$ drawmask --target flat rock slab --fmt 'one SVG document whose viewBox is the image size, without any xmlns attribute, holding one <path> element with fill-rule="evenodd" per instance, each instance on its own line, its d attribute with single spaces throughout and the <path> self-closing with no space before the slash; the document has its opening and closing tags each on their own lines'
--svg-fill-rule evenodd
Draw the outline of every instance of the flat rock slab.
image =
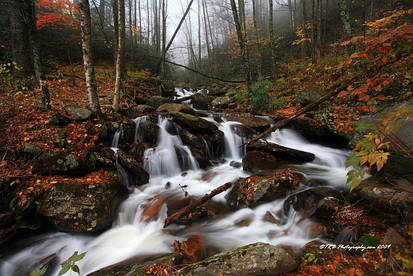
<svg viewBox="0 0 413 276">
<path fill-rule="evenodd" d="M 235 121 L 240 123 L 247 127 L 251 128 L 257 131 L 263 131 L 269 128 L 271 123 L 267 120 L 263 118 L 259 117 L 257 117 L 249 113 L 225 113 L 224 115 L 223 113 L 223 118 L 228 121 Z"/>
</svg>

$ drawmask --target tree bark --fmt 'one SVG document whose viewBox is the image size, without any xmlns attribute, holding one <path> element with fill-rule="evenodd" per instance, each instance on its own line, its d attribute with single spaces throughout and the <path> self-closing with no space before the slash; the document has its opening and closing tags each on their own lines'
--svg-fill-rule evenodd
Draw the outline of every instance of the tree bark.
<svg viewBox="0 0 413 276">
<path fill-rule="evenodd" d="M 116 75 L 115 88 L 112 108 L 117 112 L 119 111 L 120 99 L 120 95 L 122 83 L 123 74 L 122 73 L 124 65 L 124 51 L 125 29 L 125 4 L 124 0 L 118 0 L 118 18 L 119 22 L 118 23 L 119 27 L 118 34 L 118 48 L 116 62 Z"/>
<path fill-rule="evenodd" d="M 13 70 L 13 74 L 20 77 L 32 75 L 34 74 L 33 61 L 32 51 L 30 43 L 30 35 L 29 16 L 31 13 L 32 4 L 32 0 L 8 0 L 8 9 L 11 39 L 11 44 L 13 60 L 21 70 Z"/>
<path fill-rule="evenodd" d="M 240 21 L 240 20 L 235 2 L 235 0 L 230 0 L 231 4 L 231 7 L 234 20 L 236 27 L 238 42 L 240 47 L 241 53 L 241 57 L 244 68 L 247 87 L 249 92 L 250 92 L 251 79 L 251 73 L 249 63 L 247 46 L 246 45 L 246 32 L 242 29 L 242 25 L 243 25 Z"/>
<path fill-rule="evenodd" d="M 99 7 L 100 15 L 103 22 L 104 24 L 105 20 L 105 0 L 100 0 Z"/>
<path fill-rule="evenodd" d="M 112 10 L 113 14 L 114 32 L 115 41 L 114 46 L 114 55 L 115 67 L 116 65 L 116 59 L 118 55 L 118 47 L 119 43 L 118 39 L 119 29 L 118 21 L 119 23 L 118 16 L 118 0 L 112 0 Z"/>
<path fill-rule="evenodd" d="M 101 113 L 95 78 L 94 65 L 92 52 L 91 41 L 91 27 L 90 8 L 88 0 L 79 0 L 79 7 L 81 26 L 82 47 L 84 68 L 85 72 L 86 84 L 88 92 L 89 107 L 94 114 L 101 116 Z"/>
</svg>

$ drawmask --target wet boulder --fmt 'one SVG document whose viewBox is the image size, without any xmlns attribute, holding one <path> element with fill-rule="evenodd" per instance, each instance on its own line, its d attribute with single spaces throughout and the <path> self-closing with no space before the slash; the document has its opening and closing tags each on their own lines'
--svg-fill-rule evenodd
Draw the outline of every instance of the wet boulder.
<svg viewBox="0 0 413 276">
<path fill-rule="evenodd" d="M 231 130 L 236 134 L 241 137 L 248 139 L 250 139 L 254 137 L 257 133 L 258 132 L 249 127 L 245 126 L 241 124 L 233 124 L 235 125 L 231 125 Z"/>
<path fill-rule="evenodd" d="M 172 99 L 164 97 L 158 96 L 153 96 L 147 100 L 147 105 L 151 106 L 156 109 L 160 106 L 166 103 L 171 103 L 172 101 Z"/>
<path fill-rule="evenodd" d="M 119 146 L 122 147 L 126 147 L 130 144 L 133 143 L 135 134 L 135 123 L 131 120 L 123 120 L 119 127 Z"/>
<path fill-rule="evenodd" d="M 227 108 L 231 102 L 231 98 L 228 96 L 224 96 L 222 97 L 217 97 L 213 100 L 211 104 L 213 109 L 215 110 L 219 110 Z"/>
<path fill-rule="evenodd" d="M 69 104 L 71 105 L 66 105 L 64 108 L 65 110 L 74 120 L 79 121 L 83 121 L 87 120 L 91 117 L 92 113 L 90 110 L 83 108 L 77 104 Z"/>
<path fill-rule="evenodd" d="M 234 250 L 221 253 L 208 258 L 200 262 L 189 265 L 175 272 L 174 275 L 258 275 L 280 275 L 293 270 L 298 266 L 293 256 L 286 250 L 278 246 L 262 243 L 254 243 Z"/>
<path fill-rule="evenodd" d="M 156 112 L 163 112 L 174 113 L 179 112 L 191 114 L 195 114 L 195 111 L 190 107 L 188 105 L 175 103 L 165 103 L 167 104 L 163 104 L 157 108 Z"/>
<path fill-rule="evenodd" d="M 264 170 L 274 170 L 278 168 L 279 167 L 279 163 L 276 157 L 268 153 L 259 151 L 248 151 L 242 160 L 242 164 L 243 168 L 245 171 L 254 172 L 258 172 Z"/>
<path fill-rule="evenodd" d="M 246 150 L 247 152 L 243 159 L 243 166 L 244 170 L 253 172 L 263 170 L 270 170 L 279 168 L 280 165 L 291 164 L 300 164 L 313 161 L 315 157 L 314 154 L 293 149 L 282 146 L 272 143 L 259 142 L 255 142 L 247 146 Z"/>
<path fill-rule="evenodd" d="M 179 112 L 177 112 L 172 114 L 174 121 L 182 127 L 186 129 L 191 132 L 198 134 L 213 134 L 218 132 L 219 131 L 216 125 L 206 120 L 196 116 Z"/>
<path fill-rule="evenodd" d="M 223 113 L 223 118 L 228 121 L 236 121 L 249 128 L 251 128 L 259 132 L 264 131 L 269 128 L 271 123 L 266 119 L 259 117 L 257 117 L 249 113 L 225 113 L 224 115 Z"/>
<path fill-rule="evenodd" d="M 159 127 L 157 124 L 150 120 L 142 120 L 139 124 L 139 129 L 137 135 L 137 140 L 143 143 L 155 144 L 158 138 L 159 132 Z"/>
<path fill-rule="evenodd" d="M 108 181 L 94 183 L 90 182 L 84 183 L 75 181 L 66 183 L 57 183 L 41 198 L 37 209 L 39 213 L 55 226 L 57 230 L 67 232 L 91 232 L 104 230 L 110 228 L 112 222 L 113 202 L 120 187 L 115 180 L 106 180 Z"/>
<path fill-rule="evenodd" d="M 292 190 L 298 186 L 299 180 L 299 176 L 288 169 L 279 173 L 275 173 L 271 175 L 261 176 L 253 176 L 246 178 L 241 178 L 234 183 L 232 190 L 228 193 L 226 197 L 230 205 L 242 207 L 253 207 L 266 202 L 272 201 L 278 198 L 282 198 L 287 195 L 288 191 Z"/>
<path fill-rule="evenodd" d="M 224 149 L 224 134 L 216 128 L 215 132 L 206 134 L 200 134 L 194 131 L 192 133 L 179 125 L 175 123 L 173 124 L 176 128 L 184 145 L 188 146 L 201 168 L 204 168 L 210 165 L 210 159 L 215 158 L 219 156 L 223 153 Z"/>
<path fill-rule="evenodd" d="M 141 163 L 136 160 L 135 157 L 121 150 L 118 150 L 117 155 L 118 153 L 118 160 L 120 164 L 126 171 L 130 173 L 132 179 L 135 186 L 139 186 L 148 183 L 149 179 L 149 174 L 142 168 Z"/>
<path fill-rule="evenodd" d="M 212 98 L 202 93 L 195 93 L 191 98 L 191 103 L 192 105 L 195 109 L 208 110 L 210 106 L 211 99 Z"/>
</svg>

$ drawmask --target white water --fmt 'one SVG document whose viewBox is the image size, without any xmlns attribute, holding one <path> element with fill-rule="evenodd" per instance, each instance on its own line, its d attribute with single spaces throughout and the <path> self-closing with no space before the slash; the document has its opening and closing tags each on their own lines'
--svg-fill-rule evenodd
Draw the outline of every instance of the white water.
<svg viewBox="0 0 413 276">
<path fill-rule="evenodd" d="M 287 215 L 283 213 L 284 198 L 252 208 L 244 208 L 223 217 L 194 224 L 190 227 L 171 225 L 166 229 L 175 229 L 174 236 L 163 228 L 167 210 L 167 204 L 163 205 L 158 215 L 154 220 L 147 222 L 141 220 L 145 208 L 151 205 L 161 194 L 176 198 L 184 198 L 185 191 L 191 196 L 202 196 L 223 184 L 248 175 L 240 168 L 234 168 L 228 164 L 233 160 L 239 161 L 242 157 L 242 139 L 231 131 L 231 126 L 235 122 L 224 122 L 218 125 L 225 135 L 226 146 L 225 153 L 227 162 L 207 170 L 214 177 L 208 182 L 201 179 L 206 172 L 198 168 L 195 160 L 187 147 L 183 145 L 179 136 L 174 136 L 167 132 L 168 118 L 159 118 L 160 131 L 156 148 L 145 151 L 146 164 L 145 169 L 152 175 L 148 184 L 134 191 L 120 206 L 118 216 L 111 229 L 96 237 L 59 233 L 43 235 L 37 238 L 37 242 L 0 262 L 0 276 L 26 275 L 37 265 L 41 264 L 41 260 L 55 253 L 61 262 L 71 256 L 74 251 L 87 252 L 85 258 L 77 263 L 83 276 L 101 268 L 114 264 L 135 256 L 171 252 L 174 240 L 184 240 L 193 234 L 202 235 L 208 246 L 224 250 L 231 249 L 258 241 L 274 244 L 281 244 L 299 248 L 311 240 L 308 232 L 310 220 L 302 218 L 292 207 Z M 294 167 L 311 179 L 323 180 L 333 186 L 344 186 L 346 172 L 344 164 L 347 152 L 309 143 L 292 130 L 281 130 L 270 135 L 269 141 L 293 148 L 314 153 L 317 157 L 313 162 Z M 189 164 L 187 174 L 182 174 L 175 148 L 186 152 Z M 267 221 L 263 218 L 269 210 L 280 223 L 279 225 Z M 216 196 L 211 200 L 225 203 L 227 191 Z M 118 148 L 119 133 L 114 136 L 113 147 Z M 59 269 L 58 265 L 52 274 L 57 276 Z M 248 221 L 241 226 L 239 222 Z"/>
<path fill-rule="evenodd" d="M 159 133 L 157 146 L 154 148 L 147 149 L 144 154 L 144 169 L 152 176 L 172 176 L 179 173 L 183 170 L 191 170 L 198 169 L 199 165 L 193 156 L 188 147 L 183 144 L 179 136 L 168 133 L 167 128 L 170 123 L 168 119 L 160 116 L 158 124 L 160 128 Z M 178 150 L 182 160 L 181 165 L 178 159 Z"/>
<path fill-rule="evenodd" d="M 138 117 L 133 120 L 135 124 L 135 128 L 134 141 L 135 142 L 142 138 L 142 130 L 140 128 L 140 123 L 145 121 L 149 119 L 149 116 L 140 116 L 142 117 Z"/>
<path fill-rule="evenodd" d="M 304 173 L 305 173 L 308 178 L 322 181 L 331 186 L 343 188 L 346 187 L 347 173 L 349 169 L 345 168 L 346 159 L 349 155 L 351 151 L 337 149 L 326 147 L 316 144 L 309 144 L 301 135 L 294 131 L 289 129 L 284 129 L 280 130 L 278 129 L 270 135 L 267 139 L 268 142 L 272 142 L 287 147 L 315 154 L 316 158 L 313 162 L 294 166 L 297 168 Z"/>
</svg>

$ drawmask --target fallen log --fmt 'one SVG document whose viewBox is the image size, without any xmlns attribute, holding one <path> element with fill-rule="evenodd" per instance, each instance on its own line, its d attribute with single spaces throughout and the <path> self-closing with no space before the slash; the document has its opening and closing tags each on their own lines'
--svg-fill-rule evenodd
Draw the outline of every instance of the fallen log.
<svg viewBox="0 0 413 276">
<path fill-rule="evenodd" d="M 191 98 L 195 95 L 191 95 L 189 96 L 188 96 L 174 100 L 174 103 L 181 103 L 187 100 L 193 99 Z"/>
<path fill-rule="evenodd" d="M 209 200 L 216 195 L 228 189 L 232 186 L 232 182 L 228 182 L 213 190 L 208 194 L 205 195 L 201 198 L 193 202 L 181 209 L 171 215 L 167 217 L 164 224 L 164 228 L 171 224 L 172 224 L 179 221 L 179 219 L 188 214 L 196 208 L 203 204 Z"/>
<path fill-rule="evenodd" d="M 271 127 L 270 128 L 244 143 L 242 146 L 248 145 L 268 135 L 277 129 L 285 125 L 290 121 L 307 112 L 311 110 L 320 104 L 338 94 L 339 93 L 349 85 L 347 84 L 343 84 L 337 88 L 333 91 L 320 98 L 316 102 L 312 103 L 309 104 L 299 110 L 293 115 L 289 117 L 279 121 L 276 123 Z"/>
</svg>

